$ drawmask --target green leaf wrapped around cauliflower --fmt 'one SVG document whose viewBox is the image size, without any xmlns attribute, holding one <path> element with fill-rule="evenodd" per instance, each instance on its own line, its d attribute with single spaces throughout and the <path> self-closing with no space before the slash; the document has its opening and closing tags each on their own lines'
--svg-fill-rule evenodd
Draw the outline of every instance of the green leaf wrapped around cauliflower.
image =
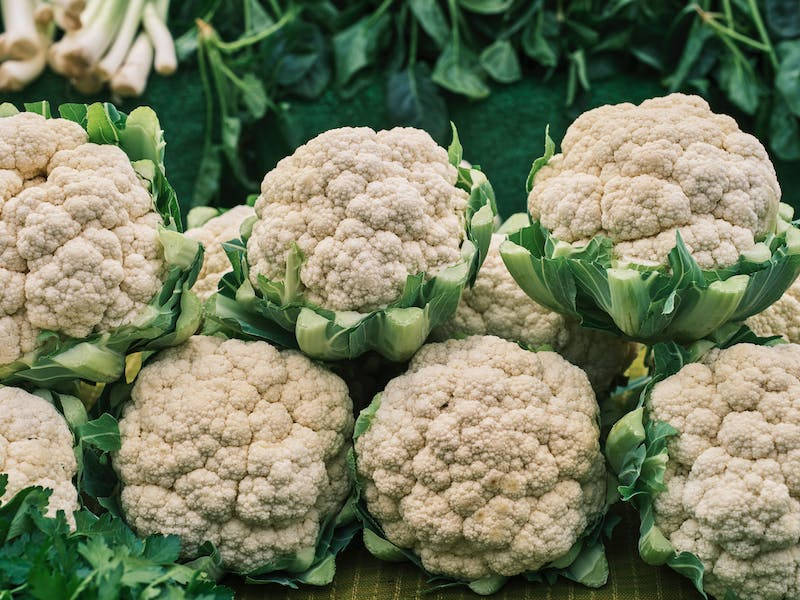
<svg viewBox="0 0 800 600">
<path fill-rule="evenodd" d="M 454 579 L 480 593 L 494 593 L 511 575 L 524 574 L 532 580 L 550 579 L 557 573 L 594 587 L 604 584 L 609 570 L 598 531 L 606 506 L 606 472 L 599 442 L 598 409 L 587 375 L 554 352 L 531 352 L 495 336 L 475 336 L 425 345 L 413 358 L 407 372 L 389 382 L 385 389 L 359 417 L 355 431 L 355 471 L 365 503 L 358 506 L 365 525 L 364 543 L 377 557 L 392 560 L 409 558 L 434 575 Z"/>
<path fill-rule="evenodd" d="M 228 248 L 234 270 L 209 317 L 249 337 L 255 336 L 286 346 L 296 346 L 309 356 L 329 360 L 351 359 L 373 350 L 394 361 L 407 360 L 424 342 L 431 330 L 454 313 L 462 287 L 472 281 L 485 255 L 496 210 L 492 188 L 480 170 L 458 167 L 462 152 L 456 136 L 449 152 L 438 146 L 426 132 L 409 127 L 377 132 L 364 127 L 333 129 L 314 138 L 283 160 L 264 177 L 255 207 L 257 218 L 238 249 Z"/>
<path fill-rule="evenodd" d="M 0 498 L 0 505 L 9 500 L 19 491 L 30 486 L 41 486 L 52 490 L 47 511 L 47 516 L 54 516 L 58 510 L 63 510 L 68 523 L 74 528 L 73 512 L 79 509 L 77 489 L 73 483 L 78 467 L 73 449 L 74 439 L 67 422 L 51 403 L 40 397 L 15 387 L 0 387 L 0 472 L 8 476 L 5 492 Z"/>
<path fill-rule="evenodd" d="M 779 335 L 789 342 L 794 343 L 800 343 L 800 278 L 790 286 L 779 300 L 760 313 L 748 318 L 745 323 L 757 336 L 767 337 Z"/>
<path fill-rule="evenodd" d="M 219 282 L 223 275 L 231 270 L 231 265 L 222 244 L 228 241 L 239 238 L 241 224 L 249 218 L 255 216 L 254 208 L 247 205 L 239 205 L 218 215 L 216 210 L 212 209 L 214 216 L 206 212 L 210 207 L 198 207 L 192 210 L 188 218 L 189 229 L 185 232 L 186 236 L 201 243 L 205 250 L 204 261 L 192 290 L 203 302 L 217 291 Z M 199 224 L 194 224 L 191 213 L 201 208 L 210 218 Z"/>
<path fill-rule="evenodd" d="M 697 362 L 691 362 L 651 387 L 644 406 L 626 416 L 612 429 L 607 446 L 610 462 L 619 473 L 623 499 L 633 500 L 642 515 L 640 551 L 644 560 L 652 564 L 665 563 L 693 579 L 698 588 L 720 599 L 757 600 L 793 600 L 800 597 L 800 345 L 782 343 L 771 347 L 741 342 L 725 349 L 712 349 Z"/>
<path fill-rule="evenodd" d="M 134 347 L 157 346 L 177 342 L 199 319 L 198 303 L 182 293 L 185 284 L 190 286 L 202 259 L 202 247 L 175 231 L 180 222 L 176 199 L 163 174 L 163 141 L 156 116 L 149 108 L 138 108 L 127 117 L 109 105 L 65 105 L 60 108 L 64 118 L 49 118 L 49 106 L 37 105 L 41 112 L 14 113 L 0 118 L 0 378 L 4 381 L 33 381 L 44 386 L 81 379 L 97 382 L 112 382 L 121 376 L 126 352 Z M 178 308 L 186 312 L 179 320 Z"/>
<path fill-rule="evenodd" d="M 699 340 L 728 322 L 740 321 L 763 310 L 779 298 L 800 272 L 800 232 L 790 224 L 791 208 L 780 203 L 781 194 L 774 169 L 761 142 L 740 130 L 732 117 L 712 113 L 706 101 L 696 96 L 674 94 L 641 103 L 604 106 L 584 113 L 569 128 L 562 142 L 562 153 L 555 155 L 553 141 L 546 137 L 545 155 L 535 161 L 528 181 L 528 209 L 534 224 L 511 236 L 500 249 L 509 270 L 530 297 L 549 308 L 581 320 L 584 325 L 649 343 L 665 339 L 687 342 Z"/>
<path fill-rule="evenodd" d="M 635 345 L 606 333 L 581 327 L 575 320 L 548 309 L 530 299 L 516 283 L 504 264 L 498 251 L 506 236 L 498 233 L 493 235 L 487 256 L 472 288 L 464 289 L 455 316 L 434 331 L 434 338 L 443 339 L 460 335 L 493 335 L 525 344 L 533 348 L 548 346 L 585 371 L 596 392 L 600 394 L 608 390 L 614 378 L 623 372 L 635 357 Z"/>
<path fill-rule="evenodd" d="M 259 576 L 282 570 L 307 583 L 329 583 L 334 569 L 331 535 L 351 486 L 345 461 L 353 426 L 352 405 L 344 381 L 294 350 L 280 352 L 265 342 L 194 336 L 182 345 L 163 351 L 140 371 L 120 421 L 121 447 L 112 458 L 121 483 L 121 505 L 127 521 L 141 535 L 159 533 L 180 535 L 185 557 L 195 556 L 205 541 L 218 547 L 224 569 Z"/>
</svg>

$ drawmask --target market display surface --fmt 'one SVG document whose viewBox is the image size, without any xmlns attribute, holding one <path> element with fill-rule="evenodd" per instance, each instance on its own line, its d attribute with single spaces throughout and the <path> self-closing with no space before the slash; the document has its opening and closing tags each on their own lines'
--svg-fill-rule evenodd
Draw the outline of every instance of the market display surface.
<svg viewBox="0 0 800 600">
<path fill-rule="evenodd" d="M 386 0 L 346 10 L 333 3 L 22 0 L 1 2 L 0 88 L 7 91 L 0 113 L 0 600 L 67 598 L 307 599 L 466 598 L 800 600 L 800 234 L 792 165 L 774 158 L 795 158 L 798 97 L 790 79 L 800 18 L 780 2 L 703 3 L 686 11 L 587 6 L 453 0 L 443 4 Z M 658 83 L 637 74 L 603 75 L 598 58 L 637 60 L 662 73 L 674 59 L 641 36 L 670 21 L 685 46 L 672 75 Z M 775 74 L 774 90 L 752 74 L 754 64 Z M 616 28 L 624 41 L 592 39 Z"/>
</svg>

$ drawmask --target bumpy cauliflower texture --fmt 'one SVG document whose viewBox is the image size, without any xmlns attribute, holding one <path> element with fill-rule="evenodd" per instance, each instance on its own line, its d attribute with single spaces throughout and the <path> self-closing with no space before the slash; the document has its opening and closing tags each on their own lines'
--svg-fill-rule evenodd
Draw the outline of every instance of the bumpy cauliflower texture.
<svg viewBox="0 0 800 600">
<path fill-rule="evenodd" d="M 139 534 L 168 533 L 180 534 L 186 556 L 192 556 L 202 542 L 209 540 L 219 548 L 224 568 L 245 573 L 280 557 L 314 549 L 321 522 L 339 509 L 350 489 L 344 461 L 353 424 L 352 407 L 344 381 L 295 351 L 280 352 L 266 343 L 195 336 L 183 345 L 163 352 L 140 372 L 120 424 L 122 445 L 113 462 L 122 482 L 121 503 L 128 521 Z"/>
<path fill-rule="evenodd" d="M 781 193 L 772 165 L 762 144 L 754 137 L 741 131 L 732 117 L 712 113 L 704 99 L 674 93 L 666 97 L 647 100 L 640 105 L 624 104 L 603 106 L 582 114 L 569 128 L 562 142 L 562 153 L 554 156 L 538 173 L 528 199 L 529 212 L 562 241 L 583 243 L 600 233 L 613 240 L 617 257 L 665 264 L 668 252 L 674 247 L 678 228 L 688 249 L 702 269 L 734 264 L 742 252 L 751 249 L 756 241 L 774 228 Z"/>
<path fill-rule="evenodd" d="M 434 275 L 442 268 L 459 260 L 468 194 L 455 187 L 458 171 L 448 163 L 448 154 L 423 131 L 408 127 L 376 132 L 368 128 L 340 128 L 323 133 L 302 146 L 265 175 L 255 209 L 258 219 L 246 246 L 251 278 L 255 286 L 259 273 L 273 280 L 283 280 L 287 254 L 294 241 L 306 258 L 299 275 L 309 301 L 332 310 L 368 312 L 388 305 L 401 295 L 407 276 L 422 272 Z"/>
<path fill-rule="evenodd" d="M 793 343 L 800 343 L 800 279 L 798 279 L 786 291 L 779 300 L 760 313 L 747 319 L 745 323 L 759 336 L 769 336 L 780 335 L 786 340 Z"/>
<path fill-rule="evenodd" d="M 162 217 L 154 210 L 149 192 L 134 171 L 126 154 L 116 146 L 87 143 L 87 133 L 76 123 L 62 119 L 47 119 L 34 113 L 21 113 L 0 119 L 0 364 L 10 363 L 35 348 L 38 330 L 46 329 L 79 338 L 98 330 L 107 330 L 130 322 L 159 291 L 166 271 L 157 231 Z"/>
<path fill-rule="evenodd" d="M 204 260 L 201 270 L 192 289 L 201 300 L 205 300 L 217 291 L 218 284 L 223 275 L 232 269 L 226 253 L 222 247 L 222 243 L 238 238 L 241 224 L 248 218 L 255 214 L 252 207 L 245 205 L 241 205 L 233 208 L 216 217 L 209 220 L 200 227 L 190 229 L 185 232 L 186 236 L 201 243 L 205 248 Z"/>
<path fill-rule="evenodd" d="M 47 516 L 54 516 L 58 510 L 63 510 L 70 525 L 74 526 L 73 512 L 79 509 L 77 491 L 72 481 L 78 469 L 73 449 L 73 437 L 66 422 L 53 405 L 40 397 L 15 387 L 0 387 L 0 472 L 8 475 L 6 492 L 0 499 L 0 504 L 10 499 L 20 490 L 30 486 L 40 486 L 52 489 L 47 512 Z"/>
<path fill-rule="evenodd" d="M 478 336 L 424 346 L 414 357 L 407 373 L 389 382 L 369 429 L 356 439 L 357 466 L 369 511 L 379 521 L 389 541 L 418 554 L 427 571 L 472 580 L 491 575 L 509 576 L 538 568 L 564 555 L 603 510 L 605 495 L 604 462 L 599 448 L 598 411 L 592 390 L 584 373 L 553 352 L 527 352 L 514 343 L 491 336 Z"/>
<path fill-rule="evenodd" d="M 576 321 L 552 311 L 535 302 L 520 288 L 506 268 L 499 251 L 504 235 L 494 234 L 484 263 L 473 287 L 464 290 L 456 313 L 453 318 L 435 332 L 435 337 L 442 339 L 460 334 L 473 335 L 493 335 L 527 344 L 533 347 L 547 345 L 586 372 L 594 388 L 599 392 L 607 390 L 613 378 L 624 371 L 635 355 L 635 345 L 605 333 L 580 327 Z"/>
<path fill-rule="evenodd" d="M 800 597 L 800 346 L 791 344 L 768 347 L 740 344 L 726 350 L 714 350 L 700 363 L 691 363 L 653 388 L 649 407 L 651 419 L 667 422 L 680 432 L 668 445 L 670 459 L 665 478 L 667 489 L 655 498 L 656 524 L 660 526 L 678 552 L 687 551 L 697 555 L 705 566 L 704 587 L 717 598 L 724 598 L 727 587 L 735 591 L 742 600 L 788 600 Z"/>
</svg>

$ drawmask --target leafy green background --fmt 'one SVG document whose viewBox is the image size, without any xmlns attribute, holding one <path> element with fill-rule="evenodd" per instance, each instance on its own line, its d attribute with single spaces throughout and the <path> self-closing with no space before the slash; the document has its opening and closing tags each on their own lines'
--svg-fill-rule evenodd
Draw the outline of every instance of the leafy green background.
<svg viewBox="0 0 800 600">
<path fill-rule="evenodd" d="M 531 76 L 511 85 L 495 86 L 487 100 L 472 102 L 456 96 L 447 96 L 449 116 L 457 124 L 468 161 L 481 165 L 494 185 L 503 215 L 525 209 L 524 182 L 532 159 L 542 152 L 544 127 L 550 123 L 552 136 L 559 141 L 569 123 L 581 112 L 594 106 L 624 101 L 637 102 L 664 92 L 659 80 L 642 73 L 615 74 L 598 81 L 569 108 L 563 104 L 567 83 L 565 75 L 556 75 L 546 82 Z M 564 582 L 550 588 L 514 580 L 496 596 L 501 600 L 511 598 L 592 600 L 696 600 L 700 597 L 687 581 L 665 568 L 647 567 L 637 558 L 635 516 L 627 514 L 610 548 L 611 581 L 603 590 L 589 590 Z M 196 71 L 183 67 L 173 78 L 152 77 L 145 98 L 120 105 L 126 112 L 141 103 L 155 107 L 166 131 L 168 176 L 183 203 L 189 202 L 202 152 L 204 102 Z M 424 597 L 425 582 L 411 566 L 380 563 L 369 556 L 358 541 L 340 557 L 338 577 L 330 588 L 310 589 L 299 592 L 268 586 L 246 586 L 232 577 L 226 583 L 233 585 L 241 598 L 308 599 L 338 598 L 367 599 L 426 597 L 439 600 L 474 597 L 471 593 L 458 589 L 442 590 Z M 301 143 L 326 129 L 345 125 L 390 126 L 386 111 L 385 82 L 378 81 L 346 101 L 330 90 L 313 102 L 293 102 L 289 110 Z M 264 172 L 289 151 L 276 123 L 267 118 L 246 135 L 252 145 L 243 151 L 255 172 Z M 56 105 L 63 102 L 88 100 L 70 89 L 66 82 L 49 72 L 23 93 L 6 95 L 2 100 L 17 103 L 45 99 Z M 776 163 L 786 202 L 798 207 L 797 185 L 800 181 L 799 163 Z M 243 195 L 223 194 L 221 202 L 229 207 L 245 201 Z M 721 102 L 712 102 L 716 110 L 730 111 L 730 106 Z M 743 128 L 750 129 L 752 124 L 742 119 Z"/>
</svg>

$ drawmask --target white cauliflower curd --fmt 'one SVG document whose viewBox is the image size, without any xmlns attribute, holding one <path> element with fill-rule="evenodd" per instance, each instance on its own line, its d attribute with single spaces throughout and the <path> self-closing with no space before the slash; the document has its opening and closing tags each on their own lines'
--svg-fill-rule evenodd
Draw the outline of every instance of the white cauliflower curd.
<svg viewBox="0 0 800 600">
<path fill-rule="evenodd" d="M 58 510 L 63 510 L 69 524 L 74 527 L 73 512 L 79 509 L 77 490 L 72 482 L 78 469 L 73 447 L 73 436 L 65 420 L 52 404 L 40 397 L 15 387 L 0 387 L 0 473 L 8 475 L 6 491 L 0 499 L 0 505 L 11 499 L 18 491 L 31 486 L 41 486 L 52 490 L 46 514 L 53 517 Z"/>
<path fill-rule="evenodd" d="M 493 335 L 534 347 L 548 346 L 585 371 L 597 393 L 601 393 L 607 390 L 615 377 L 624 371 L 635 355 L 635 345 L 629 342 L 603 332 L 582 328 L 575 320 L 550 310 L 532 300 L 516 283 L 503 262 L 498 249 L 506 236 L 494 233 L 486 258 L 473 287 L 463 290 L 455 316 L 434 332 L 436 338 L 443 339 L 460 335 Z"/>
<path fill-rule="evenodd" d="M 569 128 L 561 143 L 562 152 L 552 157 L 537 173 L 528 200 L 529 213 L 562 242 L 581 244 L 602 233 L 614 242 L 614 255 L 619 258 L 640 262 L 665 263 L 669 251 L 675 246 L 677 229 L 698 266 L 708 269 L 732 265 L 775 227 L 781 193 L 772 163 L 759 140 L 741 131 L 731 116 L 712 113 L 706 101 L 696 96 L 675 94 L 647 100 L 637 106 L 628 103 L 603 106 L 583 113 Z"/>
<path fill-rule="evenodd" d="M 150 193 L 133 168 L 127 155 L 116 145 L 87 143 L 87 132 L 77 123 L 63 119 L 47 119 L 35 113 L 20 113 L 0 119 L 0 365 L 13 362 L 36 348 L 38 331 L 48 329 L 77 339 L 130 323 L 161 289 L 166 269 L 157 230 L 163 218 L 155 211 Z"/>
<path fill-rule="evenodd" d="M 370 515 L 379 523 L 389 543 L 416 553 L 427 571 L 467 581 L 539 570 L 553 561 L 563 558 L 604 512 L 606 485 L 604 462 L 599 443 L 598 408 L 586 374 L 553 352 L 530 352 L 509 341 L 488 335 L 425 345 L 413 358 L 406 373 L 388 382 L 368 428 L 355 439 L 356 468 Z"/>
<path fill-rule="evenodd" d="M 721 600 L 730 589 L 742 600 L 794 600 L 800 597 L 800 345 L 789 344 L 772 347 L 739 344 L 724 350 L 713 350 L 699 363 L 691 363 L 653 388 L 649 404 L 649 419 L 667 423 L 679 432 L 668 443 L 669 460 L 665 476 L 666 490 L 654 497 L 655 521 L 677 551 L 695 554 L 704 566 L 703 588 Z"/>
<path fill-rule="evenodd" d="M 254 208 L 258 217 L 246 247 L 251 280 L 255 287 L 261 274 L 272 280 L 283 280 L 290 246 L 295 242 L 305 259 L 298 275 L 308 301 L 331 310 L 367 312 L 385 307 L 399 298 L 409 275 L 424 273 L 431 276 L 460 259 L 460 247 L 464 237 L 468 193 L 456 187 L 457 169 L 449 163 L 447 151 L 436 144 L 425 131 L 407 127 L 375 132 L 368 128 L 341 128 L 325 132 L 300 147 L 265 176 Z"/>
<path fill-rule="evenodd" d="M 295 351 L 279 351 L 265 343 L 193 335 L 185 344 L 164 351 L 140 371 L 120 423 L 121 448 L 112 459 L 122 484 L 121 503 L 127 520 L 139 535 L 171 533 L 180 535 L 185 556 L 193 556 L 204 541 L 212 541 L 220 551 L 223 568 L 244 573 L 278 560 L 297 556 L 298 571 L 311 564 L 321 523 L 339 511 L 351 487 L 344 463 L 353 425 L 352 406 L 344 381 Z"/>
<path fill-rule="evenodd" d="M 247 219 L 255 214 L 254 209 L 246 205 L 240 205 L 206 221 L 203 225 L 189 229 L 185 232 L 186 236 L 201 243 L 205 250 L 203 264 L 192 289 L 201 300 L 206 300 L 216 291 L 220 280 L 224 274 L 231 270 L 231 265 L 223 248 L 222 243 L 238 238 L 241 224 Z"/>
</svg>

